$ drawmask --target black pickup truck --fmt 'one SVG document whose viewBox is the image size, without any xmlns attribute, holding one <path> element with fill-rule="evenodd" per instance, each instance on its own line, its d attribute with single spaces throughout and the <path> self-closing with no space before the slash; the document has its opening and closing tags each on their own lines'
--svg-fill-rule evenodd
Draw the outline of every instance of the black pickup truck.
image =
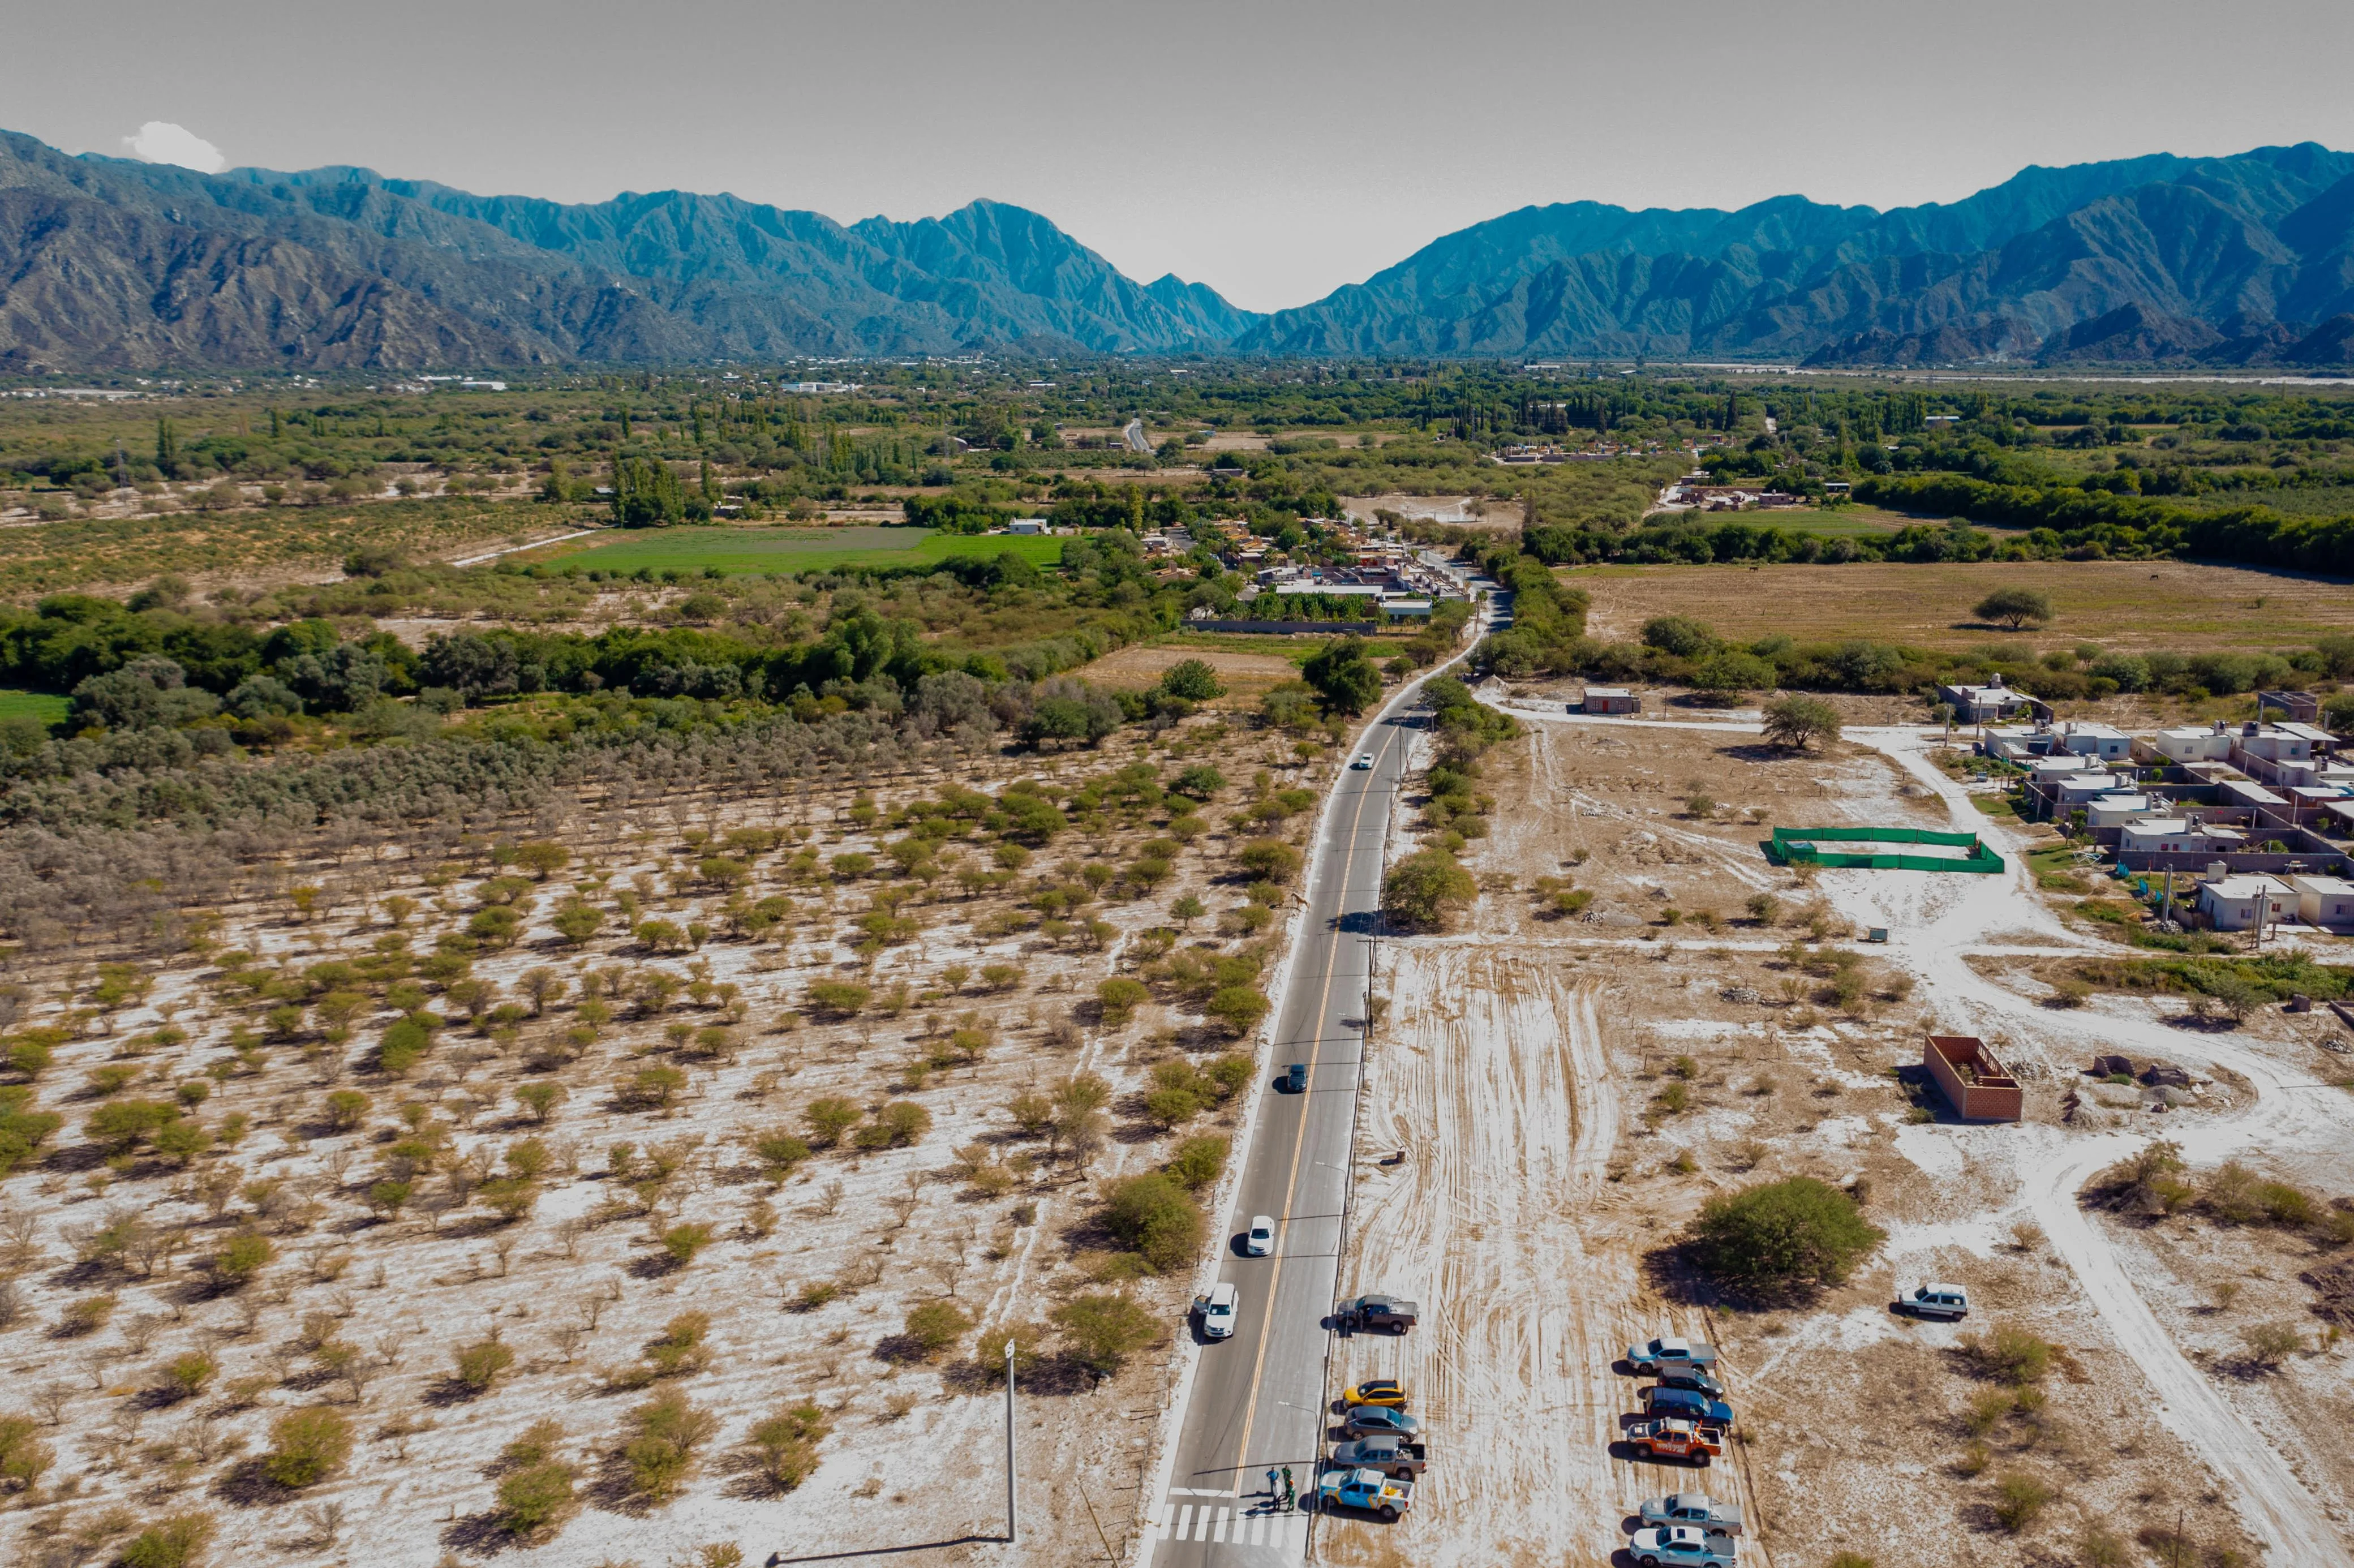
<svg viewBox="0 0 2354 1568">
<path fill-rule="evenodd" d="M 1367 1295 L 1339 1304 L 1333 1314 L 1337 1325 L 1350 1330 L 1378 1329 L 1403 1335 L 1418 1322 L 1418 1306 L 1415 1302 L 1385 1295 Z"/>
</svg>

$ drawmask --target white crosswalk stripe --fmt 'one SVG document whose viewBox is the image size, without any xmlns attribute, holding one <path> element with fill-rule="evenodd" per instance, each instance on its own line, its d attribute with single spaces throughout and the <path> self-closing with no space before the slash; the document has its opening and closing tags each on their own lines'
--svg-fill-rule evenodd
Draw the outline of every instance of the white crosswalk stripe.
<svg viewBox="0 0 2354 1568">
<path fill-rule="evenodd" d="M 1305 1512 L 1270 1513 L 1255 1505 L 1241 1509 L 1165 1501 L 1149 1526 L 1157 1539 L 1246 1548 L 1270 1549 L 1287 1554 L 1305 1552 L 1310 1519 Z"/>
</svg>

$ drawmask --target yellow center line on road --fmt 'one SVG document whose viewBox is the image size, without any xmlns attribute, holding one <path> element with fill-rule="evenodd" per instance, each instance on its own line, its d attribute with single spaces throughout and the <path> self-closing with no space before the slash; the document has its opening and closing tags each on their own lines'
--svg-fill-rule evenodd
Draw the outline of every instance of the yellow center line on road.
<svg viewBox="0 0 2354 1568">
<path fill-rule="evenodd" d="M 1235 1472 L 1238 1486 L 1245 1468 L 1271 1329 L 1272 1317 L 1285 1256 L 1291 1198 L 1296 1187 L 1310 1116 L 1310 1098 L 1303 1092 L 1300 1118 L 1284 1194 L 1284 1215 L 1278 1222 L 1273 1268 L 1267 1288 Z M 1324 981 L 1315 1019 L 1316 1039 L 1321 1039 L 1341 933 L 1336 919 L 1324 961 Z M 1351 863 L 1356 853 L 1352 844 L 1370 789 L 1361 791 L 1351 820 L 1348 838 L 1352 846 L 1345 851 L 1341 867 L 1344 895 Z M 1393 724 L 1372 776 L 1378 778 L 1381 763 L 1396 740 L 1399 727 Z M 1312 1050 L 1310 1061 L 1311 1085 L 1316 1058 Z M 1344 1169 L 1342 1178 L 1345 1184 L 1352 1173 Z"/>
</svg>

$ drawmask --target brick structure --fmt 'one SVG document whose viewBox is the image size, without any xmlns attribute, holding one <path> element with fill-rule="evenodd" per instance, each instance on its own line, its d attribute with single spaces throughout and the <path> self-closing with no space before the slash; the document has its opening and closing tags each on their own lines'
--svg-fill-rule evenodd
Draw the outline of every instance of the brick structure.
<svg viewBox="0 0 2354 1568">
<path fill-rule="evenodd" d="M 1968 1036 L 1929 1036 L 1923 1063 L 1945 1097 L 1965 1121 L 2020 1121 L 2023 1116 L 2023 1091 L 1979 1038 Z"/>
</svg>

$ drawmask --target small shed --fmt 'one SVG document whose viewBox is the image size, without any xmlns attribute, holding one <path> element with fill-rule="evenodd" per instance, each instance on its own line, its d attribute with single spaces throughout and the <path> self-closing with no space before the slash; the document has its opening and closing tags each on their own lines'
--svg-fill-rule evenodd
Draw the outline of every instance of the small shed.
<svg viewBox="0 0 2354 1568">
<path fill-rule="evenodd" d="M 2020 1121 L 2023 1116 L 2023 1091 L 1982 1041 L 1975 1036 L 1928 1036 L 1923 1063 L 1961 1119 L 1975 1121 Z"/>
<path fill-rule="evenodd" d="M 1641 707 L 1640 698 L 1628 689 L 1590 686 L 1584 689 L 1581 711 L 1587 714 L 1628 714 L 1639 712 Z"/>
</svg>

